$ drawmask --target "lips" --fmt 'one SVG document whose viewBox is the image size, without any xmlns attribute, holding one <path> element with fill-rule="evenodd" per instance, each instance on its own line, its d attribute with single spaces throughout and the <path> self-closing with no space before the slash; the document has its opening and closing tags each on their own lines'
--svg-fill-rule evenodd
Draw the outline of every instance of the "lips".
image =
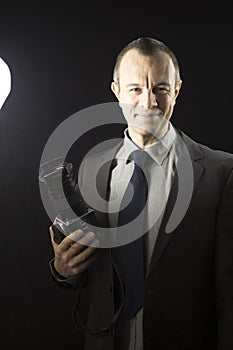
<svg viewBox="0 0 233 350">
<path fill-rule="evenodd" d="M 137 114 L 134 116 L 143 118 L 148 119 L 149 119 L 157 117 L 161 118 L 161 115 L 157 114 Z"/>
</svg>

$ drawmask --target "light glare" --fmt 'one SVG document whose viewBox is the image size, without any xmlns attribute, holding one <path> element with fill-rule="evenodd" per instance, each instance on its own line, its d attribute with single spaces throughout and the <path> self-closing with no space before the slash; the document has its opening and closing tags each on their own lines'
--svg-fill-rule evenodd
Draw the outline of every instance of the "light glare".
<svg viewBox="0 0 233 350">
<path fill-rule="evenodd" d="M 10 93 L 11 89 L 11 73 L 9 68 L 6 62 L 0 57 L 0 109 L 1 109 L 5 101 Z"/>
</svg>

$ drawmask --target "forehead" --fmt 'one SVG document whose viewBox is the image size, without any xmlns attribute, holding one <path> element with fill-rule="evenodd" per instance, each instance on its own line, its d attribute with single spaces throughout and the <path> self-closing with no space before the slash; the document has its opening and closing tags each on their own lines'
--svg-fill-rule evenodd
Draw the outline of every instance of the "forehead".
<svg viewBox="0 0 233 350">
<path fill-rule="evenodd" d="M 145 56 L 133 48 L 124 55 L 120 64 L 119 71 L 119 78 L 121 82 L 131 81 L 133 79 L 139 79 L 138 84 L 145 79 L 147 80 L 149 79 L 155 83 L 157 83 L 161 80 L 165 80 L 173 83 L 175 79 L 176 74 L 174 65 L 169 55 L 165 52 L 159 51 L 152 56 Z"/>
</svg>

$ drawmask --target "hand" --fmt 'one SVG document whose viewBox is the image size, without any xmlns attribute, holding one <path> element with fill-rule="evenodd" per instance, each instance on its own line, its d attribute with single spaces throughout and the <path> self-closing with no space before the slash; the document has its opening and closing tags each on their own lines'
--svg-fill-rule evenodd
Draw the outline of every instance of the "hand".
<svg viewBox="0 0 233 350">
<path fill-rule="evenodd" d="M 54 233 L 51 225 L 49 228 L 51 240 L 55 255 L 54 267 L 59 274 L 60 275 L 66 278 L 70 278 L 79 275 L 89 267 L 97 258 L 96 249 L 99 245 L 99 241 L 95 238 L 95 234 L 92 232 L 85 233 L 81 230 L 78 230 L 72 233 L 68 236 L 63 239 L 59 244 L 54 241 Z M 93 246 L 86 246 L 91 244 Z"/>
</svg>

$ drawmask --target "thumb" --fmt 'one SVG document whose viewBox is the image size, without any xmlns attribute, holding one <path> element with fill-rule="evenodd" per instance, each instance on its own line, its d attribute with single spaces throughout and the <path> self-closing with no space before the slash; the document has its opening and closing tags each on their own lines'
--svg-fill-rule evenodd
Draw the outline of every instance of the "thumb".
<svg viewBox="0 0 233 350">
<path fill-rule="evenodd" d="M 52 226 L 50 226 L 49 229 L 50 236 L 52 245 L 55 246 L 56 244 L 56 242 L 54 240 L 54 232 Z"/>
</svg>

